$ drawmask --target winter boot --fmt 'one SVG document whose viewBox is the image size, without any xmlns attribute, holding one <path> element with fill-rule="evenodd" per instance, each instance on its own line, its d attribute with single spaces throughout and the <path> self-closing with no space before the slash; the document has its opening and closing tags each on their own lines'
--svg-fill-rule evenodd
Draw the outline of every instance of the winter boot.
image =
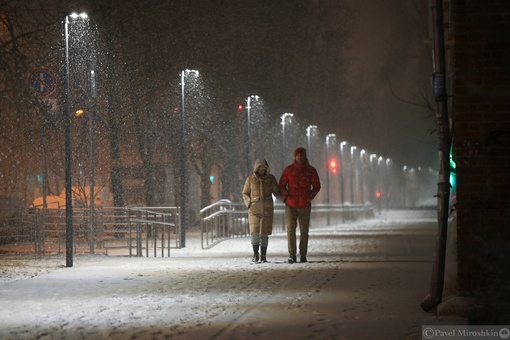
<svg viewBox="0 0 510 340">
<path fill-rule="evenodd" d="M 296 255 L 290 255 L 289 260 L 288 258 L 288 263 L 293 264 L 291 263 L 295 263 L 297 262 Z"/>
<path fill-rule="evenodd" d="M 259 259 L 259 245 L 251 245 L 253 246 L 253 250 L 254 254 L 252 261 L 254 263 L 258 263 Z"/>
<path fill-rule="evenodd" d="M 261 255 L 260 262 L 263 263 L 267 263 L 266 255 L 267 251 L 267 247 L 261 247 Z"/>
</svg>

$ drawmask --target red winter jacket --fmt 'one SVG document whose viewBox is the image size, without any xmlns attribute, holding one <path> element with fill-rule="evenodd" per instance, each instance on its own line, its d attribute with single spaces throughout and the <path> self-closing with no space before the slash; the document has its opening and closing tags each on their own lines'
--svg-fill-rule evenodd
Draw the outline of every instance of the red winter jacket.
<svg viewBox="0 0 510 340">
<path fill-rule="evenodd" d="M 285 168 L 281 176 L 279 183 L 279 189 L 284 199 L 284 202 L 288 205 L 295 208 L 304 208 L 309 206 L 317 194 L 320 190 L 321 186 L 318 174 L 315 168 L 307 163 L 301 165 L 294 161 L 295 162 Z"/>
</svg>

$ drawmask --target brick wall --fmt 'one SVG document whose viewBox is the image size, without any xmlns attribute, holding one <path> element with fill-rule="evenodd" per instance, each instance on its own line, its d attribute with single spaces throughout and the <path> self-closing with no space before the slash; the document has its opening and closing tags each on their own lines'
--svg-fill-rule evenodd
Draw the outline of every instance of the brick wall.
<svg viewBox="0 0 510 340">
<path fill-rule="evenodd" d="M 453 95 L 455 130 L 455 154 L 457 166 L 458 250 L 459 271 L 458 276 L 460 296 L 476 296 L 487 305 L 495 304 L 507 308 L 510 289 L 510 202 L 510 0 L 453 0 L 453 18 L 455 35 L 454 56 L 454 91 Z"/>
</svg>

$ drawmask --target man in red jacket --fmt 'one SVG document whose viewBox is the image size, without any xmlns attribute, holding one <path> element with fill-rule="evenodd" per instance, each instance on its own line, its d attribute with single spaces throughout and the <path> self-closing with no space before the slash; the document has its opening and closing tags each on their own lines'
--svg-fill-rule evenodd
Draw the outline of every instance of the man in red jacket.
<svg viewBox="0 0 510 340">
<path fill-rule="evenodd" d="M 285 168 L 279 181 L 279 189 L 286 205 L 286 220 L 289 257 L 288 262 L 295 263 L 297 250 L 296 245 L 296 234 L 297 222 L 299 219 L 300 237 L 299 249 L 301 262 L 307 262 L 307 257 L 311 206 L 311 202 L 320 190 L 321 186 L 317 171 L 314 167 L 309 164 L 306 155 L 306 149 L 299 147 L 294 152 L 294 162 Z"/>
</svg>

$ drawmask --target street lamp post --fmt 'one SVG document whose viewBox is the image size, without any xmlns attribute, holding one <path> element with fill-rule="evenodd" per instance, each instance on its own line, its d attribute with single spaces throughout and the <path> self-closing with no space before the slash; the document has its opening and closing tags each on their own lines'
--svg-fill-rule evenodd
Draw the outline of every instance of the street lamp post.
<svg viewBox="0 0 510 340">
<path fill-rule="evenodd" d="M 282 172 L 285 167 L 285 162 L 284 162 L 286 150 L 285 145 L 286 147 L 285 132 L 285 122 L 287 117 L 291 118 L 292 116 L 293 118 L 293 113 L 285 113 L 281 116 L 282 134 L 282 155 L 281 159 L 282 163 Z"/>
<path fill-rule="evenodd" d="M 253 98 L 256 102 L 259 98 L 260 97 L 256 95 L 252 95 L 247 98 L 247 124 L 246 128 L 247 130 L 246 157 L 247 177 L 250 173 L 251 164 L 250 166 L 251 153 L 250 151 L 251 143 L 251 131 L 250 126 L 251 120 L 250 115 L 251 105 L 251 101 Z"/>
<path fill-rule="evenodd" d="M 381 164 L 384 160 L 385 159 L 381 156 L 380 156 L 377 161 L 377 176 L 378 190 L 376 196 L 377 201 L 378 205 L 378 211 L 380 216 L 381 212 L 381 201 L 382 197 L 381 196 L 381 192 L 385 193 L 384 192 L 382 181 L 382 174 L 383 170 L 381 168 Z"/>
<path fill-rule="evenodd" d="M 308 154 L 310 155 L 312 154 L 311 149 L 311 140 L 312 130 L 316 130 L 317 128 L 317 126 L 315 125 L 310 125 L 306 128 L 307 144 Z"/>
<path fill-rule="evenodd" d="M 186 151 L 187 141 L 185 127 L 185 82 L 186 76 L 190 74 L 199 75 L 199 71 L 186 69 L 181 72 L 181 105 L 180 126 L 181 134 L 180 161 L 181 189 L 180 216 L 181 224 L 180 237 L 181 235 L 180 244 L 181 247 L 185 247 L 186 235 L 186 228 L 188 227 L 189 221 L 187 209 L 187 197 L 188 195 L 187 190 L 188 178 L 186 168 Z"/>
<path fill-rule="evenodd" d="M 392 186 L 390 186 L 391 170 L 391 166 L 392 162 L 391 158 L 387 158 L 385 162 L 385 168 L 383 180 L 383 185 L 382 189 L 384 194 L 384 202 L 387 210 L 389 209 L 389 205 L 390 201 L 389 202 L 390 194 L 390 187 L 392 190 Z"/>
<path fill-rule="evenodd" d="M 330 139 L 334 139 L 337 136 L 333 133 L 326 135 L 326 202 L 328 206 L 327 221 L 327 225 L 330 225 L 330 206 L 329 208 L 330 200 L 330 192 L 329 163 L 330 143 Z"/>
<path fill-rule="evenodd" d="M 342 210 L 342 222 L 345 222 L 345 214 L 343 210 L 345 201 L 345 190 L 344 169 L 344 163 L 343 154 L 344 146 L 348 144 L 347 143 L 346 141 L 342 141 L 340 144 L 340 169 L 339 173 L 340 181 L 341 200 Z"/>
<path fill-rule="evenodd" d="M 363 166 L 363 162 L 364 156 L 366 152 L 363 148 L 360 152 L 360 192 L 361 200 L 363 211 L 363 218 L 364 216 L 365 206 L 364 187 L 364 179 Z"/>
<path fill-rule="evenodd" d="M 369 159 L 369 167 L 371 175 L 369 179 L 369 183 L 370 183 L 368 187 L 369 196 L 371 200 L 373 199 L 375 203 L 379 202 L 380 200 L 379 193 L 380 195 L 379 174 L 378 166 L 374 165 L 374 160 L 378 159 L 376 154 L 370 154 Z"/>
<path fill-rule="evenodd" d="M 94 220 L 95 198 L 94 156 L 94 134 L 95 126 L 94 122 L 95 108 L 96 89 L 95 84 L 95 71 L 91 69 L 90 74 L 90 95 L 89 124 L 89 133 L 90 151 L 89 149 L 90 157 L 90 200 L 90 234 L 91 232 L 90 241 L 90 251 L 93 255 L 94 251 Z"/>
<path fill-rule="evenodd" d="M 354 204 L 354 174 L 355 170 L 354 161 L 354 151 L 358 148 L 355 146 L 351 146 L 350 151 L 350 161 L 351 159 L 350 165 L 351 169 L 350 176 L 350 188 L 351 204 Z"/>
<path fill-rule="evenodd" d="M 65 201 L 66 227 L 66 267 L 73 267 L 73 220 L 72 197 L 72 188 L 71 159 L 72 155 L 71 142 L 71 115 L 70 92 L 70 73 L 69 50 L 69 18 L 76 19 L 78 18 L 85 19 L 89 17 L 84 13 L 73 13 L 71 14 L 64 14 L 65 55 L 65 85 L 65 107 L 64 114 L 65 152 L 65 191 L 66 197 Z"/>
</svg>

